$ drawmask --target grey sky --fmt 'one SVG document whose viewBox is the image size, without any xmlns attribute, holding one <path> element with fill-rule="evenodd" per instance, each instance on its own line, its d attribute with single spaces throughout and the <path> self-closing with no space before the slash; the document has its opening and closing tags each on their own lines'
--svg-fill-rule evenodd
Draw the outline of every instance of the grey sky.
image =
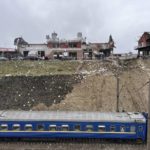
<svg viewBox="0 0 150 150">
<path fill-rule="evenodd" d="M 150 31 L 150 0 L 0 0 L 0 47 L 13 47 L 13 41 L 15 37 L 22 36 L 27 42 L 41 43 L 45 42 L 45 35 L 50 34 L 54 31 L 57 32 L 60 38 L 65 38 L 67 39 L 75 37 L 77 32 L 79 31 L 83 33 L 83 36 L 87 37 L 87 41 L 94 42 L 107 42 L 109 35 L 112 34 L 116 44 L 115 52 L 125 52 L 132 51 L 137 44 L 137 40 L 141 34 L 145 31 Z"/>
</svg>

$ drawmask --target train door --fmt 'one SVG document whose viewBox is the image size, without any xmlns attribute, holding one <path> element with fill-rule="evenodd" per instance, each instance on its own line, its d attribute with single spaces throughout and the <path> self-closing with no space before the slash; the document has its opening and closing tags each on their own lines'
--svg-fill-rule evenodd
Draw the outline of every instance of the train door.
<svg viewBox="0 0 150 150">
<path fill-rule="evenodd" d="M 144 139 L 145 134 L 144 127 L 145 126 L 139 125 L 137 127 L 137 138 L 140 139 Z"/>
</svg>

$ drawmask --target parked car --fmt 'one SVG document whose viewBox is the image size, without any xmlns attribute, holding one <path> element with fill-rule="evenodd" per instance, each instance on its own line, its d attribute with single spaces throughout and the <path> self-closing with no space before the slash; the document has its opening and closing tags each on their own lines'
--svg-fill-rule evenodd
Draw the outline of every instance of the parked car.
<svg viewBox="0 0 150 150">
<path fill-rule="evenodd" d="M 23 60 L 43 60 L 43 58 L 35 56 L 27 56 L 23 58 L 25 59 Z"/>
<path fill-rule="evenodd" d="M 23 60 L 25 58 L 21 56 L 19 56 L 11 58 L 11 60 Z"/>
<path fill-rule="evenodd" d="M 64 56 L 60 59 L 63 60 L 76 60 L 76 58 L 74 57 L 69 57 L 71 56 L 64 57 Z"/>
<path fill-rule="evenodd" d="M 0 61 L 5 61 L 10 60 L 8 58 L 1 56 L 0 59 Z"/>
</svg>

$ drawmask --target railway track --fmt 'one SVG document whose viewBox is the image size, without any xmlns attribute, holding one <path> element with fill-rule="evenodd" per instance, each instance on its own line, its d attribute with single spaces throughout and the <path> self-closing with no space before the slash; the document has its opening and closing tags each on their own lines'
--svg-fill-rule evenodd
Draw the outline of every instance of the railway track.
<svg viewBox="0 0 150 150">
<path fill-rule="evenodd" d="M 118 142 L 107 140 L 103 140 L 87 139 L 83 140 L 83 139 L 62 139 L 54 140 L 56 139 L 50 140 L 40 140 L 42 141 L 34 140 L 31 141 L 26 139 L 19 141 L 11 141 L 13 140 L 7 141 L 0 141 L 0 150 L 74 150 L 78 149 L 83 150 L 146 150 L 146 144 L 138 144 L 131 142 Z"/>
</svg>

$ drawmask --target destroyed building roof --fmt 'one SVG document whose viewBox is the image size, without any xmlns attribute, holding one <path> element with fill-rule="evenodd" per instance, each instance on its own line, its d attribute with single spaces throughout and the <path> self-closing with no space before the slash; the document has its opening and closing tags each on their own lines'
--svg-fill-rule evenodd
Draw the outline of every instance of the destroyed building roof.
<svg viewBox="0 0 150 150">
<path fill-rule="evenodd" d="M 28 43 L 21 37 L 17 37 L 19 38 L 15 38 L 14 43 L 14 45 L 28 45 Z"/>
<path fill-rule="evenodd" d="M 90 43 L 90 46 L 96 50 L 103 50 L 112 48 L 110 44 L 108 43 Z"/>
</svg>

